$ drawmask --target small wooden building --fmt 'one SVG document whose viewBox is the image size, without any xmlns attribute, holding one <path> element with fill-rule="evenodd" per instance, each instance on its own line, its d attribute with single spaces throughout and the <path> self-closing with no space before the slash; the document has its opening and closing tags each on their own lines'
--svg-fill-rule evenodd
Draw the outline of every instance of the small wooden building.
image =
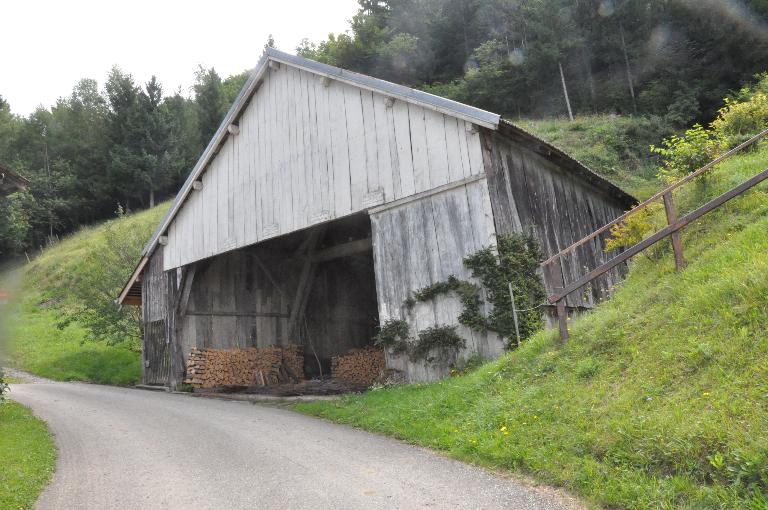
<svg viewBox="0 0 768 510">
<path fill-rule="evenodd" d="M 9 195 L 16 192 L 25 190 L 29 183 L 26 179 L 14 172 L 4 165 L 0 164 L 0 197 Z"/>
<path fill-rule="evenodd" d="M 268 48 L 143 252 L 143 256 L 117 302 L 143 306 L 145 383 L 175 386 L 183 379 L 184 361 L 193 347 L 229 348 L 300 343 L 321 360 L 370 343 L 378 325 L 391 317 L 408 320 L 415 332 L 433 325 L 456 324 L 460 306 L 457 298 L 444 296 L 406 312 L 403 303 L 411 292 L 454 275 L 469 278 L 462 258 L 495 243 L 495 234 L 535 229 L 545 254 L 553 254 L 621 214 L 635 199 L 564 153 L 492 113 L 412 89 L 277 51 Z M 467 342 L 461 357 L 475 354 L 489 359 L 503 353 L 505 342 L 492 333 L 479 333 L 458 327 Z M 405 357 L 388 354 L 387 365 L 403 371 L 408 380 L 427 380 L 445 376 L 449 365 L 414 363 Z M 594 267 L 606 258 L 598 240 L 562 263 L 566 280 L 585 267 Z M 608 274 L 586 293 L 568 298 L 569 308 L 588 308 L 608 292 L 619 276 Z M 543 274 L 546 287 L 563 286 L 560 274 Z"/>
</svg>

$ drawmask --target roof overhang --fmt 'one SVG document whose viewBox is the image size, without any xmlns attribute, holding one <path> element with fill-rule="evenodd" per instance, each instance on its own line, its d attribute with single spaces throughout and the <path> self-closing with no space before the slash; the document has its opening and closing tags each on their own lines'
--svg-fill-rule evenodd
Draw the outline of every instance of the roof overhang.
<svg viewBox="0 0 768 510">
<path fill-rule="evenodd" d="M 142 285 L 141 276 L 144 268 L 149 260 L 149 257 L 143 256 L 132 273 L 131 276 L 124 286 L 115 302 L 120 305 L 127 305 L 140 306 L 142 303 Z"/>
</svg>

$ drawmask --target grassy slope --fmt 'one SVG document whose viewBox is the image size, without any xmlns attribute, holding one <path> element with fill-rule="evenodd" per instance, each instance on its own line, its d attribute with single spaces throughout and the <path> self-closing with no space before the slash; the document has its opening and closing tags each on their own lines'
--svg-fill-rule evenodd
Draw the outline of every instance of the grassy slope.
<svg viewBox="0 0 768 510">
<path fill-rule="evenodd" d="M 39 494 L 51 478 L 54 469 L 56 454 L 55 446 L 44 422 L 32 416 L 29 410 L 14 401 L 0 405 L 0 509 L 31 509 Z"/>
<path fill-rule="evenodd" d="M 105 232 L 101 226 L 92 226 L 81 230 L 49 249 L 21 270 L 21 279 L 8 321 L 8 331 L 5 349 L 9 364 L 37 375 L 58 380 L 79 380 L 98 383 L 125 385 L 138 382 L 141 370 L 138 350 L 127 345 L 109 345 L 104 342 L 86 341 L 86 330 L 75 322 L 60 330 L 57 326 L 66 302 L 67 288 L 73 284 L 71 275 L 83 272 L 89 254 L 99 249 Z M 147 239 L 167 208 L 165 204 L 151 210 L 127 216 L 117 221 L 125 228 L 144 233 Z"/>
<path fill-rule="evenodd" d="M 552 333 L 541 333 L 517 351 L 468 374 L 438 383 L 377 390 L 340 401 L 299 404 L 296 409 L 447 451 L 455 457 L 499 469 L 521 471 L 566 488 L 600 506 L 620 508 L 768 508 L 768 237 L 768 185 L 764 184 L 690 227 L 683 235 L 689 265 L 681 275 L 675 274 L 667 244 L 659 247 L 660 264 L 639 256 L 629 277 L 611 301 L 572 323 L 572 342 L 562 347 Z M 723 166 L 704 192 L 711 196 L 768 167 L 768 149 Z M 694 206 L 692 194 L 683 200 L 689 210 Z"/>
<path fill-rule="evenodd" d="M 573 122 L 563 119 L 532 120 L 524 119 L 517 122 L 520 126 L 555 145 L 607 178 L 639 198 L 646 198 L 654 193 L 658 187 L 655 177 L 656 171 L 656 162 L 649 150 L 649 146 L 653 144 L 658 145 L 662 138 L 670 134 L 669 129 L 659 119 L 644 117 L 621 117 L 613 115 L 578 116 Z"/>
</svg>

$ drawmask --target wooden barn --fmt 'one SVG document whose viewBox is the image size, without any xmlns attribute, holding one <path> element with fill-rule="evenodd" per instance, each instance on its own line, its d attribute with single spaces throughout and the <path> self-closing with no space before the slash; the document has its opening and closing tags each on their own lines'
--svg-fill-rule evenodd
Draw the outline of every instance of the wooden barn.
<svg viewBox="0 0 768 510">
<path fill-rule="evenodd" d="M 406 310 L 403 304 L 411 292 L 454 275 L 469 279 L 462 258 L 495 243 L 495 234 L 534 229 L 546 255 L 553 254 L 618 216 L 634 202 L 633 198 L 568 155 L 492 113 L 412 89 L 268 48 L 148 244 L 138 265 L 117 300 L 121 304 L 142 306 L 144 383 L 177 386 L 183 380 L 186 361 L 194 347 L 224 349 L 303 344 L 309 376 L 334 356 L 371 344 L 378 325 L 391 318 L 406 319 L 415 332 L 434 325 L 455 325 L 461 308 L 457 298 L 446 295 Z M 433 379 L 447 375 L 450 363 L 420 363 L 387 352 L 386 363 L 412 381 Z M 494 334 L 458 328 L 467 345 L 458 355 L 492 358 L 502 353 L 506 342 Z M 594 241 L 561 264 L 566 280 L 606 259 L 599 241 Z M 614 273 L 601 278 L 587 293 L 568 298 L 569 308 L 588 308 L 607 293 L 619 277 Z M 547 290 L 563 285 L 563 275 L 543 274 Z"/>
</svg>

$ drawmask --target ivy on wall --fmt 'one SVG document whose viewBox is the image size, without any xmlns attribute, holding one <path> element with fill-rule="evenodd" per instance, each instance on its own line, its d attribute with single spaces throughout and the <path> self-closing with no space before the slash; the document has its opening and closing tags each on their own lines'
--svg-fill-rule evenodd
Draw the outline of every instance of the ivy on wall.
<svg viewBox="0 0 768 510">
<path fill-rule="evenodd" d="M 460 298 L 463 309 L 457 319 L 459 323 L 476 331 L 492 331 L 509 340 L 516 339 L 512 302 L 509 291 L 511 285 L 515 298 L 515 305 L 521 339 L 526 339 L 543 326 L 540 304 L 544 302 L 546 295 L 538 270 L 542 255 L 539 244 L 532 232 L 497 236 L 497 249 L 485 248 L 465 258 L 464 264 L 482 285 L 459 279 L 452 275 L 448 279 L 414 291 L 402 304 L 409 313 L 417 303 L 430 301 L 441 295 L 453 293 Z M 454 326 L 437 325 L 421 331 L 412 339 L 407 321 L 398 319 L 386 321 L 375 338 L 375 344 L 389 349 L 394 354 L 406 354 L 414 361 L 419 360 L 432 361 L 428 354 L 434 349 L 445 354 L 456 352 L 465 345 L 464 339 L 459 336 Z M 481 292 L 484 287 L 492 309 L 487 316 L 483 314 Z M 508 347 L 513 348 L 517 343 L 510 341 Z"/>
</svg>

